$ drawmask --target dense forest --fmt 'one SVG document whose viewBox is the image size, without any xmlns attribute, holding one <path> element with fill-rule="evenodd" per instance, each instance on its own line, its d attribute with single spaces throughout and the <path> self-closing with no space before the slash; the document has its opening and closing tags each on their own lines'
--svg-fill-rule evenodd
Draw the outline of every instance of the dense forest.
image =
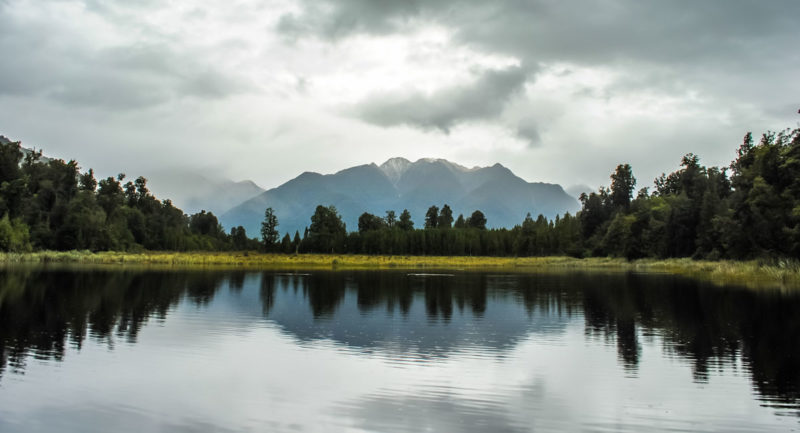
<svg viewBox="0 0 800 433">
<path fill-rule="evenodd" d="M 391 209 L 383 216 L 365 213 L 358 219 L 358 230 L 349 233 L 335 207 L 318 205 L 305 232 L 280 236 L 280 224 L 271 209 L 266 209 L 259 240 L 249 238 L 242 227 L 234 227 L 226 234 L 213 213 L 203 211 L 188 217 L 168 200 L 159 201 L 149 193 L 143 176 L 125 183 L 125 174 L 96 181 L 91 170 L 81 173 L 76 162 L 57 160 L 41 161 L 41 153 L 24 153 L 18 142 L 0 145 L 0 251 L 29 251 L 35 249 L 143 250 L 254 250 L 291 253 L 301 252 L 384 254 L 525 256 L 559 255 L 640 258 L 690 257 L 712 259 L 735 259 L 799 257 L 800 253 L 800 129 L 763 134 L 757 143 L 748 132 L 729 167 L 704 167 L 695 154 L 685 154 L 677 171 L 657 177 L 652 188 L 641 188 L 634 194 L 637 182 L 630 164 L 620 164 L 611 175 L 609 186 L 581 196 L 582 209 L 575 215 L 566 214 L 553 220 L 529 215 L 514 228 L 487 229 L 485 215 L 479 210 L 455 218 L 449 206 L 432 206 L 417 225 L 406 209 L 398 215 Z"/>
<path fill-rule="evenodd" d="M 126 182 L 124 174 L 97 181 L 91 169 L 81 174 L 77 162 L 54 159 L 43 160 L 41 152 L 24 152 L 19 143 L 0 144 L 0 251 L 24 252 L 34 250 L 69 250 L 73 249 L 135 251 L 144 249 L 181 251 L 202 250 L 254 249 L 260 244 L 245 237 L 243 229 L 236 228 L 226 235 L 213 213 L 203 212 L 188 216 L 167 200 L 159 201 L 148 191 L 146 179 L 142 177 Z"/>
</svg>

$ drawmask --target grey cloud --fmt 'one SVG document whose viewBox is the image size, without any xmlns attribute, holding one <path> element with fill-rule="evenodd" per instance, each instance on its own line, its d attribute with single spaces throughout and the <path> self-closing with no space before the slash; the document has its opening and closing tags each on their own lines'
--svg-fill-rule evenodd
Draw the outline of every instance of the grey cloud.
<svg viewBox="0 0 800 433">
<path fill-rule="evenodd" d="M 800 44 L 800 34 L 797 30 L 796 17 L 800 15 L 800 1 L 780 0 L 761 2 L 743 0 L 669 1 L 613 0 L 581 0 L 568 2 L 548 0 L 500 0 L 493 2 L 473 0 L 438 0 L 422 2 L 409 2 L 354 0 L 302 0 L 303 13 L 286 18 L 287 25 L 279 26 L 279 30 L 292 33 L 294 37 L 340 38 L 348 35 L 404 32 L 411 25 L 428 22 L 444 26 L 451 30 L 457 43 L 488 52 L 513 56 L 524 62 L 545 64 L 559 62 L 590 66 L 609 66 L 626 71 L 634 86 L 656 89 L 670 95 L 675 88 L 702 92 L 706 95 L 724 100 L 746 88 L 751 89 L 745 97 L 757 105 L 786 104 L 800 91 L 800 84 L 786 75 L 788 71 L 797 71 L 800 65 L 797 48 Z M 625 82 L 614 90 L 625 93 Z"/>
<path fill-rule="evenodd" d="M 508 99 L 521 90 L 530 73 L 524 67 L 512 67 L 502 70 L 491 70 L 484 73 L 473 84 L 442 89 L 430 95 L 419 93 L 374 95 L 358 105 L 354 111 L 356 115 L 368 122 L 383 126 L 407 125 L 424 129 L 437 129 L 446 133 L 456 124 L 467 121 L 497 117 L 502 111 Z"/>
<path fill-rule="evenodd" d="M 222 98 L 248 90 L 250 86 L 243 82 L 210 69 L 202 71 L 196 71 L 181 77 L 181 86 L 179 87 L 185 95 L 189 95 L 202 98 L 215 99 Z"/>
<path fill-rule="evenodd" d="M 248 85 L 197 60 L 197 54 L 170 47 L 168 43 L 152 44 L 141 43 L 98 50 L 88 46 L 81 37 L 57 28 L 48 28 L 46 23 L 18 24 L 0 7 L 0 24 L 7 31 L 0 33 L 0 50 L 4 55 L 4 67 L 0 69 L 0 95 L 31 96 L 44 96 L 68 105 L 125 109 L 145 108 L 179 98 L 192 97 L 207 99 L 219 99 L 246 90 Z"/>
<path fill-rule="evenodd" d="M 526 118 L 519 121 L 515 132 L 518 137 L 528 143 L 529 147 L 537 147 L 541 145 L 541 138 L 538 125 L 534 119 Z"/>
<path fill-rule="evenodd" d="M 513 56 L 525 64 L 551 64 L 560 63 L 611 68 L 621 77 L 607 86 L 595 86 L 589 83 L 584 91 L 592 97 L 608 100 L 617 96 L 652 92 L 667 95 L 697 95 L 723 109 L 738 103 L 759 107 L 766 117 L 783 118 L 769 114 L 793 102 L 800 89 L 800 82 L 791 77 L 800 67 L 800 34 L 797 30 L 796 17 L 800 15 L 800 2 L 789 0 L 758 2 L 744 0 L 668 1 L 614 0 L 582 0 L 566 2 L 549 0 L 500 0 L 493 2 L 473 0 L 392 1 L 348 0 L 300 0 L 303 12 L 283 17 L 277 29 L 292 38 L 315 37 L 334 41 L 350 35 L 402 33 L 421 23 L 435 23 L 451 30 L 455 43 L 485 52 Z M 420 128 L 446 131 L 454 124 L 467 120 L 497 117 L 510 91 L 501 86 L 494 95 L 486 83 L 469 88 L 443 89 L 431 96 L 414 93 L 406 96 L 390 95 L 369 99 L 355 113 L 370 123 L 386 126 L 405 124 Z M 532 146 L 540 144 L 539 128 L 527 124 L 510 127 L 512 133 Z M 732 122 L 741 124 L 745 119 L 737 116 Z"/>
<path fill-rule="evenodd" d="M 301 37 L 312 34 L 334 39 L 356 33 L 380 34 L 399 30 L 407 19 L 417 15 L 421 12 L 422 1 L 416 0 L 399 1 L 393 0 L 347 0 L 334 2 L 316 1 L 310 1 L 304 2 L 305 10 L 300 14 L 287 14 L 281 17 L 278 24 L 278 30 L 288 36 L 293 37 Z"/>
<path fill-rule="evenodd" d="M 302 0 L 303 13 L 284 17 L 277 29 L 298 36 L 339 37 L 359 33 L 391 33 L 402 30 L 403 23 L 419 21 L 435 22 L 450 27 L 463 42 L 485 46 L 493 50 L 537 60 L 557 59 L 584 62 L 606 62 L 624 58 L 678 61 L 683 62 L 698 58 L 721 58 L 745 49 L 756 40 L 798 41 L 795 19 L 800 13 L 800 4 L 794 0 L 778 0 L 767 2 L 755 2 L 746 0 L 670 1 L 609 0 L 605 1 L 585 0 L 566 2 L 547 0 L 502 0 L 487 2 L 477 0 L 387 1 L 353 0 Z"/>
<path fill-rule="evenodd" d="M 148 86 L 144 80 L 137 80 L 136 84 L 119 76 L 100 75 L 88 80 L 77 79 L 65 81 L 66 85 L 60 85 L 46 93 L 48 97 L 69 105 L 127 109 L 140 108 L 159 104 L 168 100 L 169 96 L 156 86 Z"/>
<path fill-rule="evenodd" d="M 116 8 L 122 5 L 129 9 L 142 9 L 154 6 L 159 4 L 161 0 L 82 0 L 86 8 L 92 11 L 104 14 L 109 14 L 114 12 Z"/>
</svg>

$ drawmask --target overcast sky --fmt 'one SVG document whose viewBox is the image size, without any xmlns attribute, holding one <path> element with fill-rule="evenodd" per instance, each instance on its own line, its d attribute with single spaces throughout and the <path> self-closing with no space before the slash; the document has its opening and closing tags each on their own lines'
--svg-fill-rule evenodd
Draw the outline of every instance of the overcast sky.
<svg viewBox="0 0 800 433">
<path fill-rule="evenodd" d="M 696 152 L 707 165 L 728 165 L 744 133 L 797 127 L 800 120 L 800 1 L 796 0 L 545 0 L 305 0 L 291 1 L 229 0 L 0 0 L 0 133 L 63 159 L 73 158 L 104 175 L 119 172 L 135 175 L 173 167 L 200 168 L 238 180 L 251 179 L 269 189 L 305 171 L 332 172 L 355 165 L 393 158 L 443 157 L 468 166 L 501 163 L 528 181 L 604 185 L 617 163 L 630 162 L 641 186 L 650 186 L 655 175 L 676 169 L 683 153 Z"/>
</svg>

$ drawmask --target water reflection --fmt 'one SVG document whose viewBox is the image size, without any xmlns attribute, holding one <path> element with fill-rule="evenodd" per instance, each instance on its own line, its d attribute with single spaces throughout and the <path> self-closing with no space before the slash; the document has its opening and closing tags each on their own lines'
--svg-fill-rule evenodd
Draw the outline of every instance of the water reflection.
<svg viewBox="0 0 800 433">
<path fill-rule="evenodd" d="M 717 288 L 671 276 L 632 274 L 585 274 L 503 275 L 463 272 L 449 276 L 411 275 L 405 272 L 317 272 L 309 273 L 181 272 L 116 270 L 20 269 L 0 271 L 0 384 L 11 374 L 23 373 L 30 359 L 63 361 L 68 347 L 80 350 L 88 339 L 102 343 L 112 350 L 120 343 L 135 345 L 143 328 L 153 322 L 162 324 L 184 303 L 199 311 L 222 308 L 226 317 L 237 317 L 245 328 L 266 320 L 301 346 L 322 341 L 359 353 L 367 352 L 394 362 L 423 363 L 463 355 L 500 358 L 530 337 L 560 345 L 570 323 L 582 322 L 584 341 L 616 346 L 617 361 L 631 379 L 636 377 L 643 364 L 643 347 L 659 342 L 664 356 L 691 363 L 694 383 L 705 384 L 712 373 L 743 369 L 764 404 L 796 414 L 800 394 L 800 296 L 793 294 Z M 479 408 L 452 395 L 403 397 L 378 395 L 347 407 L 367 430 L 380 430 L 397 415 L 395 409 L 452 414 L 439 428 L 459 421 L 482 431 L 517 430 L 518 425 L 501 420 L 504 412 L 490 403 Z M 378 417 L 364 415 L 361 411 L 388 414 Z M 426 427 L 437 417 L 426 416 Z"/>
<path fill-rule="evenodd" d="M 381 352 L 385 357 L 418 360 L 444 357 L 474 347 L 484 348 L 483 355 L 496 356 L 530 334 L 559 332 L 565 328 L 567 317 L 556 314 L 529 314 L 524 306 L 514 300 L 512 292 L 494 291 L 495 308 L 487 313 L 488 285 L 484 276 L 464 275 L 449 279 L 425 279 L 409 278 L 405 273 L 365 273 L 349 274 L 327 273 L 292 278 L 285 276 L 274 279 L 266 275 L 262 278 L 261 297 L 265 313 L 286 332 L 301 341 L 326 339 L 348 347 L 371 352 Z M 307 303 L 311 309 L 300 308 Z"/>
</svg>

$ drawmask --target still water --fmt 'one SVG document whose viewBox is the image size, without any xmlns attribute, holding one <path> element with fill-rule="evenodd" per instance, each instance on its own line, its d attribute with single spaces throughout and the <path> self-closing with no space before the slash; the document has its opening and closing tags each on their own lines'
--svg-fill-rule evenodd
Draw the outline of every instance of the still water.
<svg viewBox="0 0 800 433">
<path fill-rule="evenodd" d="M 252 272 L 16 269 L 0 271 L 0 432 L 347 432 L 708 431 L 794 431 L 800 426 L 800 295 L 790 292 L 720 288 L 666 275 L 577 273 L 547 274 L 364 272 Z"/>
</svg>

